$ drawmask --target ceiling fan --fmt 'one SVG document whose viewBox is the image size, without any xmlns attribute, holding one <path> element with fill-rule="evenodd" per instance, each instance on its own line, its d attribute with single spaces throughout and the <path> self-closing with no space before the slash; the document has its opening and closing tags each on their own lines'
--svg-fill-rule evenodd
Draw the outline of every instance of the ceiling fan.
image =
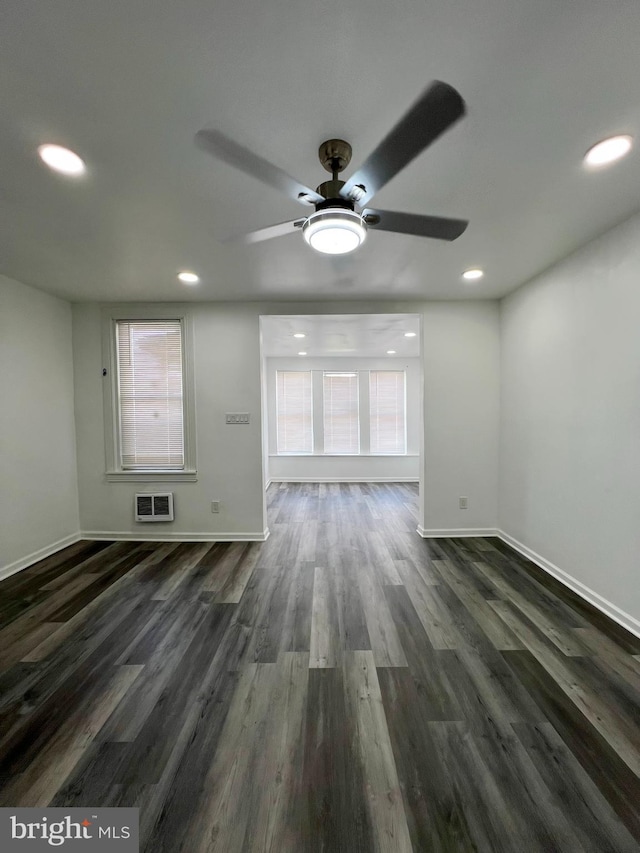
<svg viewBox="0 0 640 853">
<path fill-rule="evenodd" d="M 458 92 L 446 83 L 435 81 L 425 91 L 362 165 L 346 182 L 339 179 L 339 175 L 350 163 L 352 151 L 349 143 L 339 139 L 326 140 L 319 148 L 319 158 L 322 166 L 333 175 L 331 179 L 319 185 L 315 191 L 299 182 L 284 171 L 240 145 L 219 131 L 206 129 L 196 133 L 197 144 L 216 157 L 304 204 L 314 206 L 316 211 L 305 217 L 269 226 L 245 235 L 244 240 L 251 243 L 286 235 L 300 229 L 306 242 L 320 253 L 343 254 L 353 251 L 364 242 L 368 228 L 451 241 L 460 236 L 469 224 L 463 220 L 381 210 L 368 207 L 368 202 L 380 189 L 438 137 L 466 113 L 464 102 Z"/>
</svg>

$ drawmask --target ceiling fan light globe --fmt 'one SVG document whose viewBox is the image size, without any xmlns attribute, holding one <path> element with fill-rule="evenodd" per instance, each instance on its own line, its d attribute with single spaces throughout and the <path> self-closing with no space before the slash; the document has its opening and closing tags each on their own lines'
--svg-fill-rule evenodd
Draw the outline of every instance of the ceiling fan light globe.
<svg viewBox="0 0 640 853">
<path fill-rule="evenodd" d="M 303 226 L 303 235 L 305 240 L 312 248 L 321 253 L 335 255 L 349 253 L 358 248 L 366 239 L 367 227 L 361 215 L 353 211 L 339 208 L 330 208 L 315 212 L 309 217 Z"/>
</svg>

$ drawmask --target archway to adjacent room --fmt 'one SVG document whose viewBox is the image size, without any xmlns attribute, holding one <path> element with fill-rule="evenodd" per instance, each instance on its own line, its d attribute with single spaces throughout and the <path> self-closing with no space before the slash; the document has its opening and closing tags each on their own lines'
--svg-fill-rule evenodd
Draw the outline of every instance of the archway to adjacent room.
<svg viewBox="0 0 640 853">
<path fill-rule="evenodd" d="M 278 483 L 409 483 L 421 493 L 423 472 L 423 371 L 421 315 L 408 313 L 380 314 L 312 314 L 261 316 L 263 464 L 265 489 L 273 491 Z"/>
</svg>

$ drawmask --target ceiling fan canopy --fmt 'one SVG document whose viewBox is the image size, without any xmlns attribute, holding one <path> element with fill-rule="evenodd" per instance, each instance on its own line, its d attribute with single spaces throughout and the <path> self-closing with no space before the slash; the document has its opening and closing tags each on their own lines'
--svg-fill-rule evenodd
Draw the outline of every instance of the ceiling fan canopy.
<svg viewBox="0 0 640 853">
<path fill-rule="evenodd" d="M 283 236 L 301 229 L 306 242 L 317 251 L 327 254 L 344 254 L 355 250 L 366 240 L 368 228 L 450 241 L 454 240 L 464 232 L 469 222 L 463 220 L 367 208 L 368 201 L 398 173 L 465 114 L 464 102 L 458 92 L 446 83 L 434 81 L 369 156 L 362 166 L 345 182 L 339 179 L 340 173 L 349 166 L 352 154 L 351 145 L 344 140 L 333 139 L 323 142 L 318 152 L 321 165 L 332 174 L 332 179 L 323 183 L 314 190 L 298 181 L 276 166 L 235 142 L 219 131 L 204 129 L 195 134 L 198 145 L 217 158 L 254 177 L 306 206 L 313 205 L 316 211 L 307 216 L 253 231 L 243 237 L 245 242 L 252 243 Z"/>
</svg>

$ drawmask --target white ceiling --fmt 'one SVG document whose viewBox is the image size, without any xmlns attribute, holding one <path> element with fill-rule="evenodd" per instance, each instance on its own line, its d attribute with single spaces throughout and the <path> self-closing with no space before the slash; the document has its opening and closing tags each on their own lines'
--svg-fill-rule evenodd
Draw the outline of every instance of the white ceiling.
<svg viewBox="0 0 640 853">
<path fill-rule="evenodd" d="M 360 0 L 295 3 L 290 0 L 55 0 L 4 0 L 0 6 L 0 129 L 3 162 L 0 177 L 0 272 L 71 300 L 126 300 L 491 298 L 504 294 L 634 212 L 640 207 L 640 144 L 626 160 L 595 174 L 581 167 L 581 156 L 592 143 L 614 132 L 632 133 L 640 143 L 640 4 L 637 0 L 561 2 L 557 0 Z M 226 237 L 300 216 L 304 209 L 272 189 L 211 158 L 194 145 L 194 134 L 205 126 L 218 129 L 314 188 L 327 177 L 317 159 L 318 144 L 334 135 L 351 141 L 356 168 L 433 79 L 442 79 L 461 91 L 469 114 L 382 190 L 372 203 L 381 208 L 470 219 L 468 231 L 453 244 L 381 232 L 372 233 L 358 254 L 333 259 L 314 254 L 297 234 L 250 246 L 222 242 Z M 68 180 L 47 171 L 34 152 L 45 141 L 68 145 L 86 160 L 90 173 L 82 180 Z M 486 278 L 480 284 L 463 284 L 459 274 L 472 264 L 486 268 Z M 203 281 L 190 289 L 176 282 L 177 270 L 197 270 Z"/>
<path fill-rule="evenodd" d="M 297 357 L 300 351 L 306 352 L 308 358 L 321 357 L 364 357 L 405 359 L 420 356 L 420 321 L 418 315 L 408 314 L 337 314 L 331 315 L 297 315 L 283 316 L 271 315 L 261 317 L 262 351 L 266 357 Z M 416 333 L 414 337 L 406 338 L 405 332 Z M 388 357 L 387 350 L 395 350 L 395 355 Z M 293 337 L 296 333 L 306 335 L 301 339 Z"/>
</svg>

